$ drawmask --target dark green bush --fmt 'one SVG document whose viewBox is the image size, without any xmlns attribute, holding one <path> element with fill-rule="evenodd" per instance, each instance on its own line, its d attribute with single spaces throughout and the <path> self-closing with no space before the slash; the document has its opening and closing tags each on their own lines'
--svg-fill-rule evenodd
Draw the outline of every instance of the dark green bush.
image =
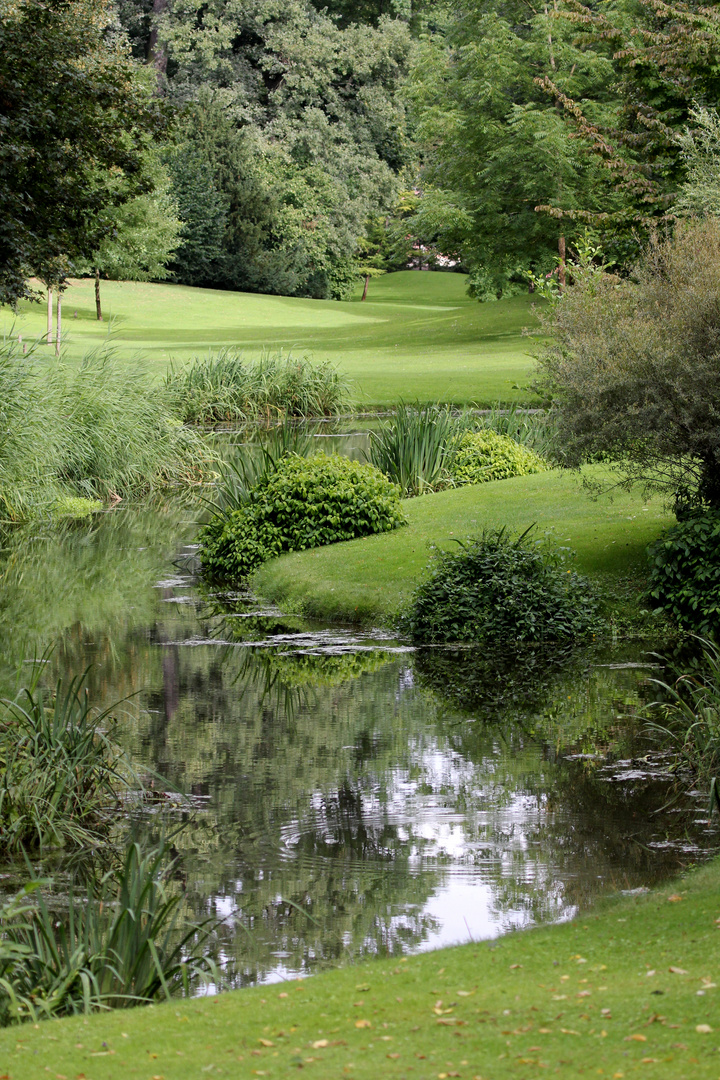
<svg viewBox="0 0 720 1080">
<path fill-rule="evenodd" d="M 451 474 L 456 484 L 475 484 L 546 471 L 548 467 L 541 457 L 533 450 L 521 445 L 511 437 L 487 428 L 477 432 L 464 434 L 452 458 Z"/>
<path fill-rule="evenodd" d="M 713 634 L 720 626 L 720 511 L 715 510 L 692 516 L 668 530 L 648 548 L 650 567 L 647 598 L 658 610 L 663 611 L 679 623 L 701 634 Z"/>
<path fill-rule="evenodd" d="M 243 579 L 266 560 L 287 551 L 301 550 L 390 530 L 405 523 L 400 504 L 400 490 L 374 467 L 341 457 L 319 454 L 309 459 L 289 453 L 278 462 L 275 469 L 261 478 L 249 494 L 245 504 L 225 514 L 217 514 L 201 531 L 203 569 L 211 576 L 224 579 Z"/>
<path fill-rule="evenodd" d="M 402 621 L 402 627 L 418 642 L 452 642 L 507 641 L 516 642 L 565 641 L 587 636 L 596 625 L 598 606 L 588 582 L 567 566 L 567 553 L 530 540 L 527 533 L 515 539 L 503 530 L 493 530 L 460 544 L 459 549 L 448 552 L 436 550 L 431 574 L 415 591 L 410 610 Z"/>
</svg>

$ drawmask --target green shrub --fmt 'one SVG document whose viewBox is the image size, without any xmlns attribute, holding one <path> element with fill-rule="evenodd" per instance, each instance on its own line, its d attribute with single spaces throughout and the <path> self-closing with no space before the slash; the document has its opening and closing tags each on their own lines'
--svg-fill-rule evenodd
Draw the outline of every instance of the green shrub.
<svg viewBox="0 0 720 1080">
<path fill-rule="evenodd" d="M 430 575 L 415 591 L 408 614 L 401 621 L 401 627 L 418 642 L 516 642 L 565 641 L 587 636 L 597 623 L 597 606 L 589 582 L 567 567 L 567 553 L 530 540 L 527 532 L 517 539 L 500 530 L 486 532 L 459 545 L 458 551 L 436 551 Z"/>
<path fill-rule="evenodd" d="M 452 458 L 451 475 L 456 484 L 474 484 L 545 471 L 549 467 L 538 454 L 533 450 L 521 445 L 512 438 L 488 428 L 477 432 L 464 434 Z"/>
<path fill-rule="evenodd" d="M 297 358 L 279 353 L 253 361 L 229 350 L 203 358 L 195 358 L 188 367 L 170 371 L 166 378 L 166 389 L 177 415 L 186 423 L 206 423 L 222 421 L 244 421 L 262 418 L 330 416 L 339 414 L 349 404 L 348 380 L 329 362 L 314 363 L 306 357 Z"/>
<path fill-rule="evenodd" d="M 668 530 L 648 548 L 650 567 L 647 595 L 649 602 L 684 626 L 702 634 L 715 634 L 720 627 L 720 511 L 715 510 L 692 516 Z"/>
<path fill-rule="evenodd" d="M 404 523 L 400 502 L 400 490 L 375 468 L 343 457 L 318 454 L 310 459 L 288 454 L 279 461 L 275 469 L 262 477 L 250 493 L 246 503 L 227 514 L 217 514 L 201 531 L 203 569 L 213 578 L 243 579 L 263 562 L 286 551 L 301 550 L 390 530 Z"/>
</svg>

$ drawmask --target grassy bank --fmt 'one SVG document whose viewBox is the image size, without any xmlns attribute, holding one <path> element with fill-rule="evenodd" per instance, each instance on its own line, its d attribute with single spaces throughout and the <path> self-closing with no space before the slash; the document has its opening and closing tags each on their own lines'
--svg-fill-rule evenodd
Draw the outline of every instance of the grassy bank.
<svg viewBox="0 0 720 1080">
<path fill-rule="evenodd" d="M 716 984 L 720 954 L 720 862 L 716 861 L 683 880 L 647 895 L 605 901 L 595 913 L 570 923 L 516 933 L 494 942 L 467 945 L 407 958 L 386 958 L 297 981 L 135 1010 L 30 1025 L 0 1032 L 0 1071 L 9 1080 L 141 1078 L 145 1080 L 182 1080 L 209 1075 L 280 1078 L 304 1070 L 314 1078 L 372 1078 L 534 1080 L 543 1074 L 572 1079 L 582 1074 L 619 1079 L 637 1075 L 662 1080 L 714 1080 L 720 1072 L 720 1030 Z"/>
<path fill-rule="evenodd" d="M 612 580 L 634 572 L 644 564 L 645 547 L 670 520 L 659 499 L 647 501 L 638 493 L 615 493 L 613 498 L 590 499 L 577 473 L 555 471 L 455 489 L 404 501 L 409 526 L 392 532 L 282 557 L 263 566 L 254 577 L 252 586 L 265 597 L 311 616 L 366 623 L 386 621 L 408 597 L 429 559 L 429 543 L 442 544 L 480 531 L 484 525 L 522 531 L 536 522 L 539 535 L 547 532 L 554 541 L 577 552 L 577 568 L 582 572 Z"/>
<path fill-rule="evenodd" d="M 522 337 L 522 327 L 535 323 L 530 296 L 482 305 L 465 295 L 465 275 L 403 271 L 374 280 L 367 301 L 334 302 L 218 291 L 163 284 L 102 282 L 105 322 L 96 321 L 92 280 L 74 281 L 63 296 L 64 341 L 68 359 L 75 360 L 105 340 L 109 330 L 121 357 L 141 356 L 151 370 L 163 375 L 171 358 L 179 361 L 228 346 L 244 350 L 248 356 L 258 357 L 264 349 L 311 353 L 316 361 L 329 360 L 354 381 L 358 405 L 365 407 L 393 405 L 402 397 L 463 403 L 527 397 L 513 387 L 526 383 L 534 363 L 527 354 L 531 344 Z M 22 304 L 15 331 L 28 340 L 45 333 L 44 305 Z M 7 332 L 14 321 L 11 311 L 0 308 L 0 329 Z M 52 363 L 55 346 L 42 346 Z"/>
</svg>

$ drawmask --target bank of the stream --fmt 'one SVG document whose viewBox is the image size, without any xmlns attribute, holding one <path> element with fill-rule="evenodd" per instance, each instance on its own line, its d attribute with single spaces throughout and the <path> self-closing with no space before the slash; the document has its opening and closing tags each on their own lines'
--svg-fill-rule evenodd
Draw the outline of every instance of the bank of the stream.
<svg viewBox="0 0 720 1080">
<path fill-rule="evenodd" d="M 613 589 L 627 576 L 643 572 L 646 547 L 672 519 L 659 498 L 645 499 L 639 491 L 617 491 L 594 500 L 583 486 L 582 476 L 570 471 L 554 471 L 459 488 L 406 500 L 404 506 L 409 526 L 386 533 L 313 550 L 285 555 L 262 566 L 251 581 L 255 591 L 286 608 L 316 618 L 367 625 L 388 623 L 410 595 L 430 559 L 430 544 L 445 546 L 489 527 L 521 532 L 535 523 L 538 535 L 577 552 L 577 568 Z M 594 478 L 603 476 L 601 468 L 589 468 L 586 474 Z"/>
<path fill-rule="evenodd" d="M 474 943 L 412 957 L 391 957 L 294 981 L 142 1009 L 37 1024 L 0 1033 L 0 1069 L 7 1080 L 44 1080 L 48 1077 L 108 1080 L 131 1076 L 149 1080 L 185 1080 L 206 1075 L 280 1078 L 302 1071 L 323 1080 L 337 1077 L 493 1080 L 535 1080 L 545 1074 L 568 1080 L 583 1075 L 620 1079 L 637 1075 L 659 1080 L 715 1080 L 720 1070 L 720 1029 L 717 998 L 720 952 L 720 862 L 715 862 L 654 892 L 607 900 L 595 913 L 569 923 L 515 933 L 492 943 Z"/>
</svg>

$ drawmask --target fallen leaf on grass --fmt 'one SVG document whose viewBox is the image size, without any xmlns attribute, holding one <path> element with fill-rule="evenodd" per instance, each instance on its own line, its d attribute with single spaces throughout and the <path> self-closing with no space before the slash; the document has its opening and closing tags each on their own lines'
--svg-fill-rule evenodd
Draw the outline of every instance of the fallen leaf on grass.
<svg viewBox="0 0 720 1080">
<path fill-rule="evenodd" d="M 356 985 L 356 990 L 360 992 L 366 992 L 370 990 L 370 985 L 366 983 L 364 984 L 360 984 Z"/>
<path fill-rule="evenodd" d="M 275 1044 L 271 1041 L 263 1038 L 259 1038 L 258 1041 L 263 1047 L 271 1047 Z"/>
<path fill-rule="evenodd" d="M 697 1033 L 704 1034 L 708 1034 L 713 1032 L 713 1028 L 707 1024 L 698 1024 L 695 1029 Z"/>
<path fill-rule="evenodd" d="M 575 1035 L 579 1035 L 580 1033 L 574 1030 L 561 1028 L 561 1033 L 566 1034 Z"/>
<path fill-rule="evenodd" d="M 316 1041 L 311 1044 L 313 1049 L 319 1049 L 327 1047 L 329 1044 L 329 1040 L 325 1039 L 321 1039 Z"/>
<path fill-rule="evenodd" d="M 670 966 L 668 970 L 671 973 L 679 975 L 687 975 L 688 973 L 687 971 L 679 967 L 675 966 Z"/>
<path fill-rule="evenodd" d="M 675 893 L 668 896 L 668 902 L 678 902 L 683 900 L 682 895 Z"/>
<path fill-rule="evenodd" d="M 632 1041 L 643 1042 L 647 1041 L 647 1036 L 641 1034 L 635 1033 L 625 1037 L 625 1041 Z"/>
<path fill-rule="evenodd" d="M 355 1028 L 370 1028 L 372 1025 L 370 1021 L 366 1019 L 362 1019 L 355 1022 Z"/>
<path fill-rule="evenodd" d="M 400 1057 L 400 1053 L 389 1053 L 385 1056 L 390 1059 L 392 1060 L 396 1060 Z"/>
</svg>

